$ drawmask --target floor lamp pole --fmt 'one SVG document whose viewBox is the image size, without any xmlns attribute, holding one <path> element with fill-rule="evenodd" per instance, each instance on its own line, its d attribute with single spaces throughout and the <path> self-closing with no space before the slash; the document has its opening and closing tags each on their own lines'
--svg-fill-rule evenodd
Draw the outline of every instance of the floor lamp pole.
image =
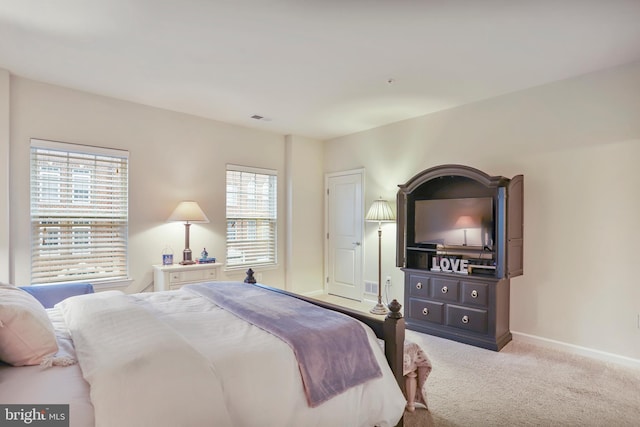
<svg viewBox="0 0 640 427">
<path fill-rule="evenodd" d="M 382 278 L 381 271 L 381 234 L 382 236 L 381 222 L 379 222 L 378 235 L 378 289 L 377 304 L 370 311 L 371 313 L 376 314 L 387 314 L 387 309 L 382 303 L 382 290 L 381 292 L 382 287 L 381 276 Z"/>
<path fill-rule="evenodd" d="M 377 303 L 370 311 L 370 313 L 383 315 L 388 312 L 387 308 L 382 303 L 382 285 L 381 262 L 382 251 L 381 244 L 381 240 L 382 230 L 381 226 L 382 222 L 391 222 L 395 220 L 395 217 L 388 202 L 381 198 L 373 202 L 365 218 L 366 222 L 378 222 L 378 290 Z"/>
</svg>

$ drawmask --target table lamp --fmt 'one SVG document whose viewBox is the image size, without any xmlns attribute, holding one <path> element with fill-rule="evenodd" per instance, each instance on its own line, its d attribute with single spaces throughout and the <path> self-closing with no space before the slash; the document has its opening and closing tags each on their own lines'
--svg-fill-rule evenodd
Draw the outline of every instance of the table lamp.
<svg viewBox="0 0 640 427">
<path fill-rule="evenodd" d="M 454 227 L 458 229 L 464 229 L 464 235 L 463 246 L 467 246 L 467 228 L 473 228 L 477 226 L 474 220 L 471 216 L 465 215 L 461 215 L 457 220 Z"/>
<path fill-rule="evenodd" d="M 186 265 L 195 264 L 195 262 L 192 258 L 192 252 L 189 246 L 190 229 L 191 223 L 207 223 L 210 221 L 199 206 L 197 202 L 193 201 L 181 201 L 174 210 L 168 219 L 168 221 L 176 221 L 185 222 L 185 248 L 183 251 L 183 259 L 179 264 Z"/>
</svg>

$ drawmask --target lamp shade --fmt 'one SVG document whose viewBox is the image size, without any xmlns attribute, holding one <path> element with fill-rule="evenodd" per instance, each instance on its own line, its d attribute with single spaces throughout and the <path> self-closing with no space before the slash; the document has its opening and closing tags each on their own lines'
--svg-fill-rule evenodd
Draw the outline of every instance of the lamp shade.
<svg viewBox="0 0 640 427">
<path fill-rule="evenodd" d="M 391 222 L 395 221 L 395 216 L 387 200 L 379 199 L 374 201 L 366 215 L 365 220 L 371 222 Z"/>
<path fill-rule="evenodd" d="M 192 223 L 208 223 L 209 219 L 208 218 L 199 206 L 197 202 L 193 201 L 181 201 L 178 205 L 174 210 L 168 219 L 168 221 L 176 221 Z"/>
<path fill-rule="evenodd" d="M 471 216 L 465 215 L 461 215 L 457 220 L 454 226 L 456 228 L 472 228 L 477 226 L 475 221 Z"/>
</svg>

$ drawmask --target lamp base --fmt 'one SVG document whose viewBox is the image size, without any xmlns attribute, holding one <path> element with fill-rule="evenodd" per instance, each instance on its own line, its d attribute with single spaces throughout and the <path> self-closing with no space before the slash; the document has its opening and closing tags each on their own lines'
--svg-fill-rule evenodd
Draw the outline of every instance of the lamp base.
<svg viewBox="0 0 640 427">
<path fill-rule="evenodd" d="M 182 265 L 189 265 L 197 263 L 192 259 L 192 252 L 187 246 L 187 248 L 183 250 L 183 260 L 179 263 Z"/>
<path fill-rule="evenodd" d="M 383 304 L 379 303 L 377 303 L 370 311 L 370 313 L 374 314 L 381 315 L 387 314 L 388 310 Z"/>
</svg>

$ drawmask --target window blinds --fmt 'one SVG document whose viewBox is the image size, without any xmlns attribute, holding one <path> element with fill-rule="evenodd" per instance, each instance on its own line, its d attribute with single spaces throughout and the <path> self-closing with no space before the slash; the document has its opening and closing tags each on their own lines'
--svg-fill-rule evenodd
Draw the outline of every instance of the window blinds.
<svg viewBox="0 0 640 427">
<path fill-rule="evenodd" d="M 31 183 L 30 187 L 32 240 L 31 275 L 32 284 L 78 281 L 94 281 L 98 279 L 122 279 L 128 277 L 127 252 L 128 226 L 128 152 L 101 148 L 32 139 L 31 144 Z"/>
<path fill-rule="evenodd" d="M 226 210 L 227 232 L 227 247 L 226 262 L 228 268 L 254 267 L 268 265 L 273 265 L 277 263 L 277 178 L 276 171 L 231 165 L 227 165 L 226 178 Z"/>
</svg>

